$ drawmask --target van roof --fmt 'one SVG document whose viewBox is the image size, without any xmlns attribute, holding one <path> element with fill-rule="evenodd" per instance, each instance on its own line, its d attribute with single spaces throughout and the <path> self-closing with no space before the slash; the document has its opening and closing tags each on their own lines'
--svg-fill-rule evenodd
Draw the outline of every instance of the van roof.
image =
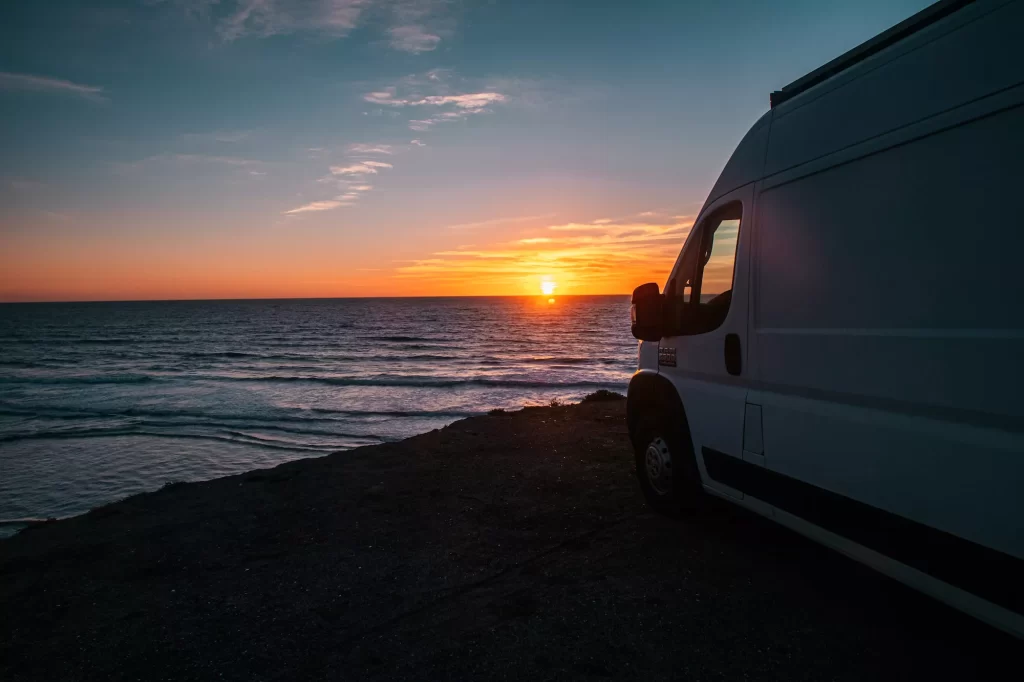
<svg viewBox="0 0 1024 682">
<path fill-rule="evenodd" d="M 854 65 L 972 3 L 977 0 L 941 0 L 818 68 L 781 89 L 770 94 L 770 106 L 773 108 L 785 101 L 842 72 Z"/>
</svg>

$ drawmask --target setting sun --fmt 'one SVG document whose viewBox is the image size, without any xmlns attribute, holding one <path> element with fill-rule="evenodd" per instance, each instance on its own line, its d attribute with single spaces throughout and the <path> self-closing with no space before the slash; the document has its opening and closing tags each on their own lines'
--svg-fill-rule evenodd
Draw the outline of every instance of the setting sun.
<svg viewBox="0 0 1024 682">
<path fill-rule="evenodd" d="M 552 295 L 557 287 L 557 283 L 550 281 L 543 281 L 541 284 L 541 289 L 543 294 L 547 296 Z"/>
</svg>

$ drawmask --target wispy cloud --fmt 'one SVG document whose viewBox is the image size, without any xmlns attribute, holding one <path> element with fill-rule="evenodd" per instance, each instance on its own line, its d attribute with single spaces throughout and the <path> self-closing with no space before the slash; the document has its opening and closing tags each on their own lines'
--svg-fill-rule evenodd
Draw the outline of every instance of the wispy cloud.
<svg viewBox="0 0 1024 682">
<path fill-rule="evenodd" d="M 469 110 L 481 109 L 490 104 L 503 102 L 507 99 L 503 94 L 495 92 L 487 92 L 467 93 L 455 95 L 434 95 L 415 98 L 404 98 L 396 97 L 393 90 L 384 90 L 368 93 L 363 97 L 366 101 L 377 104 L 402 107 L 409 106 L 436 106 L 453 105 L 457 108 Z"/>
<path fill-rule="evenodd" d="M 447 112 L 425 119 L 415 119 L 409 121 L 409 128 L 414 131 L 419 132 L 424 132 L 429 130 L 438 123 L 455 121 L 464 119 L 469 115 L 464 112 Z"/>
<path fill-rule="evenodd" d="M 358 143 L 348 145 L 347 152 L 351 154 L 366 155 L 374 154 L 387 155 L 392 155 L 394 152 L 393 146 L 384 144 L 364 144 Z"/>
<path fill-rule="evenodd" d="M 412 145 L 422 147 L 426 146 L 426 144 L 421 141 L 417 139 L 413 139 L 410 143 Z"/>
<path fill-rule="evenodd" d="M 4 72 L 0 72 L 0 90 L 12 91 L 16 90 L 44 92 L 77 96 L 94 101 L 107 101 L 102 87 L 81 84 L 66 80 L 27 74 Z"/>
<path fill-rule="evenodd" d="M 351 205 L 350 203 L 340 200 L 334 200 L 316 201 L 308 203 L 302 206 L 283 212 L 284 215 L 295 215 L 310 212 L 319 212 L 331 210 L 341 207 Z"/>
<path fill-rule="evenodd" d="M 262 37 L 303 32 L 313 32 L 333 37 L 344 37 L 357 26 L 363 12 L 371 3 L 367 0 L 317 0 L 307 1 L 285 0 L 237 0 L 229 14 L 219 21 L 217 31 L 224 40 L 231 41 L 250 36 Z"/>
<path fill-rule="evenodd" d="M 414 109 L 437 110 L 428 116 L 410 120 L 409 129 L 422 132 L 428 130 L 436 124 L 461 120 L 473 115 L 491 112 L 490 106 L 507 103 L 508 96 L 494 89 L 472 89 L 463 82 L 460 88 L 454 81 L 453 74 L 446 70 L 432 70 L 420 76 L 410 76 L 402 79 L 396 84 L 365 93 L 362 98 L 369 103 L 393 109 Z"/>
<path fill-rule="evenodd" d="M 589 231 L 593 232 L 606 230 L 608 223 L 568 223 L 566 224 L 554 225 L 548 226 L 548 230 L 559 231 Z"/>
<path fill-rule="evenodd" d="M 334 175 L 354 175 L 377 174 L 380 169 L 389 169 L 393 168 L 392 164 L 374 161 L 365 161 L 344 166 L 330 166 L 330 172 Z"/>
<path fill-rule="evenodd" d="M 388 31 L 390 46 L 394 49 L 414 54 L 432 51 L 436 49 L 444 37 L 450 34 L 452 26 L 451 16 L 446 16 L 445 9 L 451 4 L 449 0 L 390 0 L 393 24 Z"/>
<path fill-rule="evenodd" d="M 319 179 L 319 183 L 334 184 L 340 193 L 332 199 L 315 201 L 285 212 L 284 215 L 294 215 L 304 213 L 326 211 L 355 205 L 363 194 L 372 190 L 374 186 L 367 183 L 367 176 L 376 175 L 382 171 L 394 168 L 391 163 L 367 159 L 360 160 L 356 159 L 346 165 L 329 166 L 330 175 Z M 351 144 L 347 150 L 358 157 L 373 154 L 391 154 L 393 148 L 389 145 Z"/>
<path fill-rule="evenodd" d="M 414 54 L 431 51 L 437 48 L 443 37 L 449 34 L 452 22 L 443 12 L 450 3 L 446 0 L 144 0 L 147 5 L 174 5 L 190 18 L 212 22 L 217 33 L 225 41 L 304 33 L 315 34 L 332 38 L 344 38 L 356 28 L 374 24 L 373 18 L 381 20 L 391 48 Z"/>
<path fill-rule="evenodd" d="M 399 26 L 389 29 L 391 47 L 398 50 L 415 54 L 435 50 L 441 41 L 441 37 L 425 30 L 423 26 L 413 25 Z"/>
<path fill-rule="evenodd" d="M 554 213 L 547 214 L 524 216 L 497 218 L 474 222 L 449 225 L 446 229 L 455 230 L 467 230 L 506 224 L 513 224 L 548 219 L 554 216 Z"/>
</svg>

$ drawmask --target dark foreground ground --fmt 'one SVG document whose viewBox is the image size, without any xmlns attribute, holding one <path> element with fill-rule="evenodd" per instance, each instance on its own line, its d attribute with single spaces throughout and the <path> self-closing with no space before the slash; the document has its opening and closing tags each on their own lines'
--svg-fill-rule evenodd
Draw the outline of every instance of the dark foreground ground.
<svg viewBox="0 0 1024 682">
<path fill-rule="evenodd" d="M 720 504 L 699 520 L 671 521 L 648 512 L 633 479 L 622 400 L 475 418 L 396 444 L 372 447 L 203 483 L 176 485 L 0 540 L 0 680 L 12 680 L 456 678 L 562 679 L 577 678 L 744 680 L 1007 679 L 1018 671 L 1022 644 L 744 511 Z"/>
</svg>

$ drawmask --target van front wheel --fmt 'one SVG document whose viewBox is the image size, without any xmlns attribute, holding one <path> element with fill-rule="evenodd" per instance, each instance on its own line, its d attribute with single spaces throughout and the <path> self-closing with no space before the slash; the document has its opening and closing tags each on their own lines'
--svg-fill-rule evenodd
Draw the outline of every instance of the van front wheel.
<svg viewBox="0 0 1024 682">
<path fill-rule="evenodd" d="M 694 511 L 701 503 L 703 494 L 691 448 L 666 419 L 644 418 L 638 426 L 634 435 L 634 443 L 636 474 L 648 504 L 661 513 L 672 516 L 678 516 L 687 511 Z"/>
</svg>

